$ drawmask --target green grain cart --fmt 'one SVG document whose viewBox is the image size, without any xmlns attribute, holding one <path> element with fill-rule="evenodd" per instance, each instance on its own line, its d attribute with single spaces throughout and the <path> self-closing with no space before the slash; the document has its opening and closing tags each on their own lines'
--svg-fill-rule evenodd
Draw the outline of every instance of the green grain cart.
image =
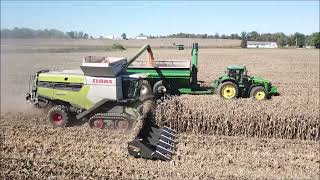
<svg viewBox="0 0 320 180">
<path fill-rule="evenodd" d="M 150 84 L 155 95 L 159 97 L 163 96 L 165 94 L 172 94 L 176 95 L 183 94 L 211 94 L 216 93 L 226 99 L 231 99 L 239 97 L 252 97 L 258 100 L 271 98 L 272 95 L 277 95 L 278 91 L 276 87 L 272 85 L 269 81 L 262 78 L 248 76 L 247 71 L 245 66 L 228 66 L 227 69 L 226 74 L 220 77 L 212 83 L 210 87 L 204 87 L 200 85 L 197 77 L 198 69 L 198 44 L 194 43 L 192 46 L 191 56 L 192 56 L 191 60 L 177 60 L 155 61 L 154 66 L 147 66 L 142 62 L 134 62 L 128 66 L 127 73 L 146 73 L 146 79 Z"/>
</svg>

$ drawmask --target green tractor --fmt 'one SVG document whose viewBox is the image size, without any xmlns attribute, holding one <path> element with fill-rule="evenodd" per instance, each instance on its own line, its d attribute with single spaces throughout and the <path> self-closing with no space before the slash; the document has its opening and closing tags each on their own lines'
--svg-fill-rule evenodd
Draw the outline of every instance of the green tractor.
<svg viewBox="0 0 320 180">
<path fill-rule="evenodd" d="M 259 77 L 248 76 L 248 72 L 245 66 L 229 65 L 231 66 L 227 66 L 225 74 L 221 76 L 216 80 L 214 81 L 212 85 L 215 90 L 215 92 L 225 99 L 233 99 L 239 97 L 243 97 L 245 98 L 250 97 L 259 100 L 269 99 L 273 96 L 278 95 L 278 91 L 276 87 L 272 85 L 270 81 L 264 79 Z"/>
</svg>

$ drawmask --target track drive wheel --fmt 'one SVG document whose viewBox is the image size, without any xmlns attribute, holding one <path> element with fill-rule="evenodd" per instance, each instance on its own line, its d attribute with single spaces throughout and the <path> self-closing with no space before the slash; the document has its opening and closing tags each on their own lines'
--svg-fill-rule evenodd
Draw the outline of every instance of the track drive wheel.
<svg viewBox="0 0 320 180">
<path fill-rule="evenodd" d="M 115 124 L 115 126 L 116 130 L 121 131 L 126 131 L 130 129 L 131 127 L 130 122 L 127 120 L 118 120 Z"/>
<path fill-rule="evenodd" d="M 69 118 L 68 112 L 66 107 L 62 105 L 56 105 L 51 108 L 48 113 L 48 120 L 50 124 L 54 127 L 65 127 L 68 122 Z"/>
<path fill-rule="evenodd" d="M 256 100 L 265 100 L 267 98 L 264 88 L 261 86 L 255 86 L 257 87 L 253 87 L 250 92 L 250 97 L 251 97 Z"/>
<path fill-rule="evenodd" d="M 230 81 L 226 81 L 228 82 L 221 83 L 218 87 L 218 89 L 219 95 L 225 99 L 234 99 L 238 97 L 238 88 L 236 84 Z"/>
</svg>

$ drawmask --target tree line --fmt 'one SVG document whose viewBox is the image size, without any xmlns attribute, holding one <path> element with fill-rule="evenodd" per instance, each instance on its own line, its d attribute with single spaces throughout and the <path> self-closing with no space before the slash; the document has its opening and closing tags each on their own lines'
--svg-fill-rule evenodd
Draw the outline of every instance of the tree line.
<svg viewBox="0 0 320 180">
<path fill-rule="evenodd" d="M 256 41 L 273 42 L 277 42 L 278 46 L 282 47 L 287 46 L 296 46 L 300 47 L 307 46 L 314 46 L 318 48 L 320 47 L 320 32 L 316 32 L 311 34 L 312 35 L 306 35 L 302 33 L 297 32 L 293 34 L 287 35 L 281 32 L 277 33 L 261 33 L 261 34 L 255 31 L 250 31 L 252 32 L 243 32 L 239 35 L 238 33 L 226 35 L 228 34 L 223 34 L 219 35 L 218 33 L 213 34 L 215 35 L 205 34 L 196 34 L 184 33 L 172 34 L 165 36 L 154 36 L 150 35 L 149 38 L 191 38 L 214 39 L 233 39 L 242 40 L 242 43 L 246 44 L 247 41 Z"/>
<path fill-rule="evenodd" d="M 33 30 L 35 29 L 25 28 L 16 28 L 18 27 L 11 29 L 1 29 L 1 38 L 7 39 L 12 38 L 12 39 L 17 38 L 25 39 L 36 38 L 55 39 L 85 39 L 94 38 L 91 36 L 89 36 L 89 34 L 82 31 L 75 31 L 63 32 L 59 30 L 55 29 Z"/>
<path fill-rule="evenodd" d="M 320 45 L 320 32 L 315 32 L 310 35 L 306 35 L 302 33 L 297 32 L 293 34 L 287 35 L 281 32 L 282 33 L 272 33 L 274 34 L 268 33 L 260 34 L 255 31 L 253 31 L 248 33 L 244 32 L 241 33 L 241 37 L 242 41 L 241 46 L 242 48 L 244 46 L 242 45 L 248 41 L 261 41 L 276 42 L 279 47 L 290 46 L 304 47 L 305 46 L 314 46 L 319 49 Z"/>
<path fill-rule="evenodd" d="M 239 35 L 238 33 L 230 34 L 221 34 L 221 35 L 217 33 L 213 34 L 203 34 L 181 33 L 157 36 L 150 35 L 147 37 L 151 39 L 158 38 L 191 38 L 214 39 L 235 39 L 242 40 L 241 47 L 246 47 L 247 41 L 266 41 L 277 42 L 279 47 L 290 46 L 304 47 L 305 46 L 314 46 L 319 49 L 320 45 L 320 32 L 315 32 L 310 35 L 306 35 L 302 33 L 297 32 L 293 34 L 287 35 L 281 32 L 277 33 L 259 33 L 255 31 L 249 32 L 243 32 Z M 20 38 L 24 39 L 31 38 L 37 38 L 60 39 L 94 39 L 89 34 L 82 31 L 75 31 L 63 32 L 56 29 L 52 29 L 36 30 L 28 28 L 16 28 L 10 29 L 1 29 L 1 38 L 5 39 L 8 38 Z M 123 39 L 127 39 L 126 33 L 122 33 L 121 36 Z M 104 38 L 101 35 L 100 38 Z"/>
</svg>

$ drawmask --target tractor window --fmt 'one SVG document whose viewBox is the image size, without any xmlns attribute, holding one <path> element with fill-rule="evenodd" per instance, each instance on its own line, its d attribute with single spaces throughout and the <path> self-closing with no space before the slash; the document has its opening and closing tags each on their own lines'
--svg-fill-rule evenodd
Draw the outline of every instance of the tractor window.
<svg viewBox="0 0 320 180">
<path fill-rule="evenodd" d="M 238 70 L 230 69 L 228 71 L 228 76 L 232 77 L 239 81 L 240 81 L 242 73 L 242 70 Z"/>
<path fill-rule="evenodd" d="M 232 77 L 234 77 L 240 73 L 238 72 L 240 71 L 231 69 L 228 71 L 228 75 Z"/>
</svg>

